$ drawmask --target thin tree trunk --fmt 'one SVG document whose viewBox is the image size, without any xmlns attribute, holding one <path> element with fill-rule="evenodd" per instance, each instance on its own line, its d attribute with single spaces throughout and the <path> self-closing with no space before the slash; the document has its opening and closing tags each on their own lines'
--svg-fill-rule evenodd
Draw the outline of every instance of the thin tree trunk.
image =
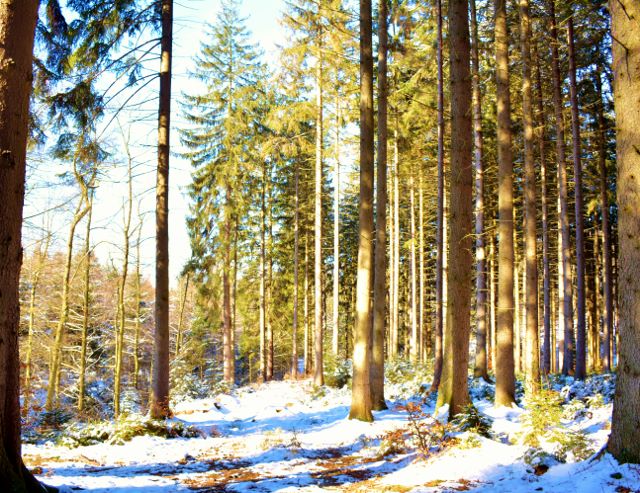
<svg viewBox="0 0 640 493">
<path fill-rule="evenodd" d="M 298 294 L 299 282 L 299 196 L 299 171 L 297 160 L 294 165 L 294 180 L 295 184 L 294 209 L 294 268 L 293 291 L 293 306 L 292 329 L 292 355 L 291 370 L 292 378 L 296 379 L 298 375 L 298 346 L 297 342 L 298 336 L 298 308 L 299 298 Z"/>
<path fill-rule="evenodd" d="M 572 124 L 573 158 L 575 186 L 575 214 L 576 248 L 577 297 L 576 301 L 577 309 L 576 365 L 575 370 L 576 379 L 584 379 L 586 375 L 586 343 L 585 276 L 583 208 L 582 187 L 582 175 L 580 129 L 579 109 L 578 104 L 576 74 L 576 65 L 575 61 L 573 17 L 568 18 L 567 38 L 569 53 L 570 96 L 571 102 Z"/>
<path fill-rule="evenodd" d="M 471 243 L 473 215 L 472 184 L 472 148 L 473 144 L 471 115 L 472 95 L 470 68 L 470 47 L 468 17 L 468 0 L 449 0 L 449 24 L 451 115 L 451 128 L 456 130 L 451 133 L 451 163 L 449 200 L 451 217 L 449 233 L 450 254 L 448 288 L 447 326 L 451 336 L 450 346 L 452 349 L 450 371 L 444 372 L 438 391 L 438 406 L 449 403 L 449 416 L 453 417 L 461 412 L 470 401 L 468 390 L 468 370 L 471 300 L 472 266 Z"/>
<path fill-rule="evenodd" d="M 539 134 L 538 135 L 538 141 L 540 165 L 541 187 L 542 236 L 543 250 L 543 337 L 542 363 L 541 367 L 543 375 L 547 375 L 551 370 L 551 319 L 550 274 L 548 220 L 547 173 L 547 168 L 545 146 L 545 123 L 546 121 L 543 100 L 544 96 L 543 93 L 541 72 L 540 65 L 540 59 L 538 55 L 537 42 L 534 45 L 534 54 L 536 70 L 537 105 Z"/>
<path fill-rule="evenodd" d="M 184 289 L 183 290 L 180 302 L 179 315 L 176 338 L 175 358 L 178 358 L 182 349 L 183 343 L 183 328 L 184 314 L 189 286 L 190 278 L 190 274 L 188 271 L 185 275 Z"/>
<path fill-rule="evenodd" d="M 597 122 L 598 126 L 597 137 L 600 190 L 601 225 L 603 238 L 603 283 L 604 305 L 603 319 L 604 325 L 604 368 L 608 373 L 612 369 L 612 347 L 613 317 L 612 274 L 611 233 L 609 219 L 609 205 L 606 160 L 606 146 L 605 142 L 606 126 L 601 78 L 599 71 L 595 78 L 599 96 L 599 100 L 597 104 Z"/>
<path fill-rule="evenodd" d="M 508 40 L 506 0 L 495 0 L 495 39 L 497 84 L 498 158 L 498 180 L 499 184 L 498 197 L 499 218 L 498 229 L 499 238 L 498 261 L 498 299 L 496 365 L 496 386 L 495 405 L 500 406 L 511 406 L 515 401 L 515 380 L 513 342 L 514 321 L 513 316 L 514 307 L 513 284 L 514 258 L 513 229 L 513 173 L 509 83 L 508 60 Z"/>
<path fill-rule="evenodd" d="M 492 351 L 490 352 L 491 358 L 491 365 L 495 373 L 496 363 L 497 333 L 497 320 L 496 287 L 495 274 L 496 270 L 495 251 L 495 234 L 492 232 L 489 245 L 490 271 L 490 314 L 491 336 L 491 345 Z"/>
<path fill-rule="evenodd" d="M 304 337 L 304 362 L 305 374 L 310 375 L 312 368 L 311 343 L 312 338 L 310 332 L 309 301 L 310 282 L 309 281 L 309 242 L 308 240 L 309 234 L 307 229 L 305 232 L 305 256 L 304 263 L 305 267 L 304 274 L 304 327 L 305 330 Z"/>
<path fill-rule="evenodd" d="M 482 100 L 480 91 L 479 72 L 479 57 L 477 17 L 475 0 L 470 0 L 470 7 L 472 50 L 471 54 L 472 68 L 473 123 L 474 140 L 475 184 L 476 200 L 475 204 L 476 280 L 476 351 L 474 367 L 474 377 L 488 380 L 487 365 L 487 354 L 486 299 L 487 295 L 484 229 L 484 184 L 482 120 Z"/>
<path fill-rule="evenodd" d="M 322 200 L 323 134 L 323 61 L 322 53 L 323 43 L 322 28 L 318 28 L 316 67 L 316 140 L 315 177 L 314 210 L 314 385 L 319 386 L 324 385 L 323 364 L 323 336 L 322 285 Z"/>
<path fill-rule="evenodd" d="M 417 269 L 416 246 L 417 240 L 416 236 L 415 201 L 415 178 L 412 170 L 409 180 L 409 189 L 410 201 L 409 205 L 410 221 L 410 308 L 411 335 L 410 338 L 410 356 L 412 361 L 416 362 L 419 354 L 418 327 L 417 320 L 418 316 L 417 309 Z"/>
<path fill-rule="evenodd" d="M 522 59 L 522 79 L 524 143 L 524 168 L 525 182 L 524 186 L 525 232 L 525 272 L 527 289 L 525 293 L 526 317 L 525 361 L 526 389 L 529 394 L 539 391 L 540 384 L 539 338 L 538 329 L 538 272 L 536 219 L 536 182 L 534 156 L 533 94 L 531 79 L 531 51 L 530 47 L 531 33 L 531 23 L 529 13 L 529 0 L 519 0 L 520 21 L 521 27 L 520 31 Z"/>
<path fill-rule="evenodd" d="M 90 193 L 85 236 L 84 259 L 84 278 L 83 301 L 83 318 L 82 325 L 80 365 L 78 388 L 78 413 L 82 414 L 84 410 L 85 388 L 87 357 L 88 335 L 91 287 L 90 282 L 91 260 L 91 255 L 90 238 L 93 207 L 93 193 Z M 31 325 L 30 327 L 30 336 L 31 334 Z"/>
<path fill-rule="evenodd" d="M 614 87 L 617 139 L 618 228 L 619 238 L 618 274 L 619 326 L 620 337 L 618 375 L 613 406 L 612 428 L 608 446 L 610 452 L 621 462 L 640 463 L 640 428 L 637 423 L 640 412 L 640 313 L 640 226 L 639 214 L 640 208 L 640 184 L 638 178 L 640 167 L 640 153 L 638 149 L 638 129 L 640 125 L 640 110 L 637 97 L 640 93 L 640 6 L 637 2 L 613 0 L 609 4 L 612 21 Z"/>
<path fill-rule="evenodd" d="M 135 285 L 135 316 L 134 339 L 134 347 L 133 351 L 134 363 L 133 382 L 134 388 L 139 389 L 140 357 L 139 351 L 141 330 L 141 256 L 140 251 L 142 230 L 143 222 L 139 212 L 139 221 L 137 234 L 136 249 Z M 138 203 L 138 212 L 140 207 Z"/>
<path fill-rule="evenodd" d="M 548 0 L 551 40 L 552 60 L 553 99 L 555 113 L 556 141 L 556 154 L 558 173 L 559 219 L 559 254 L 561 258 L 561 275 L 562 288 L 559 292 L 562 300 L 562 327 L 563 333 L 561 342 L 562 348 L 562 374 L 569 374 L 573 366 L 572 360 L 573 316 L 572 287 L 570 261 L 570 231 L 568 206 L 564 127 L 560 69 L 559 65 L 558 42 L 555 14 L 555 0 Z"/>
<path fill-rule="evenodd" d="M 420 361 L 426 361 L 426 343 L 428 335 L 426 331 L 425 316 L 425 266 L 424 243 L 424 204 L 423 169 L 420 165 L 418 172 L 419 172 L 418 187 L 418 277 L 418 334 L 419 341 L 418 348 L 418 357 Z"/>
<path fill-rule="evenodd" d="M 120 285 L 118 291 L 118 317 L 116 327 L 116 340 L 114 382 L 114 412 L 116 419 L 120 414 L 120 396 L 124 350 L 124 340 L 126 320 L 125 297 L 127 279 L 128 275 L 130 244 L 130 234 L 133 206 L 133 193 L 132 158 L 129 152 L 128 145 L 125 139 L 124 147 L 128 157 L 128 194 L 127 205 L 123 205 L 124 222 L 123 227 L 123 256 L 122 273 L 120 279 Z"/>
<path fill-rule="evenodd" d="M 443 303 L 444 281 L 443 275 L 445 250 L 444 245 L 444 196 L 445 192 L 444 181 L 444 101 L 443 65 L 442 0 L 436 0 L 437 32 L 437 128 L 438 135 L 437 168 L 437 207 L 436 244 L 436 278 L 435 282 L 436 296 L 435 335 L 434 378 L 431 387 L 432 392 L 439 388 L 442 373 L 443 361 L 443 346 L 444 310 Z"/>
<path fill-rule="evenodd" d="M 260 239 L 260 264 L 259 313 L 259 317 L 260 371 L 260 379 L 264 382 L 268 381 L 267 358 L 266 347 L 267 343 L 266 328 L 266 255 L 266 182 L 266 163 L 263 163 L 262 183 L 261 192 L 261 207 L 260 218 L 261 222 Z"/>
<path fill-rule="evenodd" d="M 377 166 L 375 251 L 373 309 L 372 359 L 371 364 L 371 397 L 373 410 L 382 410 L 387 409 L 384 396 L 384 362 L 385 358 L 384 349 L 385 338 L 386 304 L 385 290 L 387 278 L 386 239 L 387 205 L 387 96 L 388 92 L 387 83 L 387 23 L 388 11 L 387 0 L 382 0 L 379 5 L 378 30 L 378 127 L 377 131 L 378 143 Z"/>
<path fill-rule="evenodd" d="M 231 385 L 234 385 L 235 375 L 234 352 L 231 321 L 232 317 L 231 310 L 231 261 L 232 225 L 233 221 L 232 214 L 232 210 L 233 206 L 231 185 L 227 182 L 226 186 L 224 212 L 224 238 L 223 242 L 224 254 L 224 261 L 222 277 L 223 297 L 223 308 L 222 312 L 223 324 L 223 377 L 225 382 Z"/>
<path fill-rule="evenodd" d="M 371 0 L 360 0 L 360 186 L 358 259 L 355 334 L 353 368 L 352 400 L 349 418 L 373 422 L 370 374 L 372 336 L 372 299 L 371 292 L 373 284 L 373 225 L 374 135 L 373 79 L 372 30 L 372 13 Z"/>
<path fill-rule="evenodd" d="M 339 341 L 339 243 L 340 245 L 339 208 L 340 186 L 340 135 L 341 115 L 340 100 L 338 96 L 337 104 L 336 129 L 335 156 L 335 175 L 334 198 L 334 234 L 333 257 L 333 308 L 332 313 L 333 317 L 332 326 L 333 331 L 332 336 L 332 350 L 334 357 L 338 357 Z"/>
<path fill-rule="evenodd" d="M 64 343 L 64 337 L 69 311 L 69 293 L 75 231 L 76 227 L 82 220 L 88 211 L 85 205 L 85 195 L 82 194 L 74 213 L 67 241 L 67 251 L 62 281 L 61 306 L 60 304 L 59 318 L 56 328 L 53 346 L 50 350 L 49 376 L 45 408 L 48 411 L 53 410 L 56 405 L 59 392 L 58 385 L 60 379 L 62 354 Z M 82 181 L 81 176 L 77 180 Z"/>
<path fill-rule="evenodd" d="M 153 418 L 160 419 L 171 416 L 169 405 L 169 278 L 168 213 L 169 185 L 170 125 L 171 85 L 173 6 L 173 0 L 161 0 L 161 21 L 162 25 L 160 82 L 158 132 L 158 166 L 156 190 L 156 276 L 155 299 L 155 327 L 152 386 L 150 400 L 150 413 Z"/>
<path fill-rule="evenodd" d="M 395 116 L 394 137 L 394 175 L 393 179 L 394 195 L 394 241 L 393 245 L 394 253 L 394 276 L 393 280 L 394 292 L 394 302 L 391 307 L 393 323 L 393 330 L 390 344 L 392 349 L 391 352 L 394 357 L 397 357 L 399 344 L 399 327 L 400 323 L 399 316 L 400 291 L 399 287 L 400 267 L 400 231 L 399 208 L 400 197 L 399 192 L 399 169 L 398 116 L 396 112 Z"/>
</svg>

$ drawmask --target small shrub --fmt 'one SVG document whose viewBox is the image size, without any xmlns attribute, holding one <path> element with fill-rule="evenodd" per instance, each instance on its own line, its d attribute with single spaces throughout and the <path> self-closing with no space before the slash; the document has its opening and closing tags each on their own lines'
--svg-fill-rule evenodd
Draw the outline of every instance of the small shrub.
<svg viewBox="0 0 640 493">
<path fill-rule="evenodd" d="M 551 431 L 560 425 L 560 421 L 563 412 L 562 407 L 563 398 L 559 393 L 549 389 L 543 389 L 532 395 L 528 395 L 525 399 L 526 412 L 522 414 L 520 418 L 523 424 L 520 436 L 521 442 L 532 447 L 538 447 L 540 444 L 540 439 L 548 436 Z"/>
<path fill-rule="evenodd" d="M 324 367 L 325 384 L 330 387 L 337 388 L 342 388 L 351 384 L 352 377 L 352 365 L 351 360 L 347 360 L 339 359 L 333 355 L 329 355 L 325 358 Z"/>
<path fill-rule="evenodd" d="M 406 453 L 407 449 L 406 438 L 407 432 L 407 428 L 397 428 L 387 432 L 383 435 L 379 437 L 380 441 L 378 449 L 378 457 L 383 458 L 392 455 Z"/>
<path fill-rule="evenodd" d="M 569 403 L 564 406 L 563 411 L 563 418 L 569 420 L 573 420 L 581 418 L 585 416 L 587 412 L 585 404 L 582 400 L 576 399 L 572 399 Z"/>
<path fill-rule="evenodd" d="M 442 450 L 447 446 L 456 442 L 457 440 L 450 436 L 451 425 L 439 421 L 423 411 L 419 405 L 410 401 L 405 405 L 398 406 L 399 409 L 407 412 L 409 425 L 407 431 L 419 452 L 425 457 Z"/>
<path fill-rule="evenodd" d="M 490 438 L 492 425 L 492 419 L 480 413 L 474 405 L 471 403 L 463 408 L 463 411 L 456 416 L 452 423 L 455 429 L 459 431 L 471 431 L 485 437 Z"/>
<path fill-rule="evenodd" d="M 594 452 L 592 446 L 592 441 L 582 432 L 578 432 L 564 429 L 556 431 L 549 441 L 555 444 L 554 451 L 555 458 L 560 462 L 575 462 L 585 460 L 591 456 Z"/>
<path fill-rule="evenodd" d="M 595 393 L 595 394 L 587 397 L 586 400 L 586 404 L 589 408 L 596 409 L 601 408 L 605 406 L 605 401 L 603 395 L 599 393 Z"/>
<path fill-rule="evenodd" d="M 468 431 L 458 442 L 458 448 L 463 449 L 463 450 L 477 448 L 482 445 L 478 433 L 472 431 Z"/>
</svg>

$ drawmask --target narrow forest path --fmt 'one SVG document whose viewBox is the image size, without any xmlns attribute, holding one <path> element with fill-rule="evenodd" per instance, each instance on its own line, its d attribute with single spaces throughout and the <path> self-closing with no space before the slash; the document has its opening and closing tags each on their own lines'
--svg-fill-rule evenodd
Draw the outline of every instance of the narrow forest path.
<svg viewBox="0 0 640 493">
<path fill-rule="evenodd" d="M 347 420 L 351 392 L 346 389 L 315 389 L 308 381 L 294 382 L 272 382 L 261 386 L 240 388 L 229 395 L 180 403 L 175 406 L 175 418 L 201 430 L 201 437 L 169 439 L 141 435 L 123 445 L 99 444 L 71 449 L 52 445 L 24 445 L 25 462 L 47 483 L 95 493 L 163 493 L 193 491 L 217 492 L 317 492 L 321 491 L 418 493 L 448 491 L 636 491 L 630 485 L 640 485 L 640 469 L 619 465 L 608 455 L 593 463 L 560 464 L 551 468 L 547 474 L 538 477 L 521 459 L 525 447 L 508 443 L 504 437 L 517 432 L 519 411 L 499 412 L 486 401 L 477 401 L 478 408 L 494 418 L 494 430 L 499 438 L 481 439 L 470 448 L 461 446 L 465 441 L 463 436 L 453 445 L 424 459 L 409 442 L 408 435 L 394 432 L 408 427 L 407 412 L 394 405 L 388 410 L 375 413 L 376 422 L 368 423 Z M 583 424 L 598 447 L 606 439 L 610 409 L 607 405 Z M 622 476 L 617 480 L 610 476 L 617 472 Z M 434 411 L 426 404 L 425 413 Z"/>
</svg>

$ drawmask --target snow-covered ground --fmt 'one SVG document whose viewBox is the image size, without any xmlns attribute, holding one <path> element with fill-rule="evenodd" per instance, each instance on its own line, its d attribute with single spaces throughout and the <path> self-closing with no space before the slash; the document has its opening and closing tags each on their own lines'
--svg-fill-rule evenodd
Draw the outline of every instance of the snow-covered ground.
<svg viewBox="0 0 640 493">
<path fill-rule="evenodd" d="M 400 433 L 405 446 L 390 450 L 386 445 L 393 430 L 409 428 L 407 410 L 397 407 L 408 402 L 403 400 L 389 401 L 390 409 L 374 413 L 375 423 L 347 420 L 351 392 L 346 389 L 314 388 L 309 381 L 285 381 L 238 389 L 229 395 L 220 395 L 215 398 L 179 402 L 174 408 L 175 418 L 202 431 L 201 437 L 168 439 L 141 435 L 122 445 L 99 444 L 74 448 L 49 443 L 23 446 L 24 463 L 45 483 L 72 491 L 81 489 L 95 493 L 163 493 L 199 490 L 209 492 L 318 492 L 323 491 L 423 493 L 440 491 L 559 492 L 640 492 L 640 466 L 618 464 L 609 454 L 601 453 L 583 461 L 561 463 L 551 461 L 548 471 L 533 467 L 522 459 L 527 448 L 516 439 L 521 428 L 521 409 L 496 409 L 476 391 L 475 404 L 482 414 L 493 418 L 491 438 L 451 432 L 458 441 L 426 455 L 418 452 L 410 432 Z M 594 451 L 601 450 L 609 434 L 611 404 L 601 404 L 576 413 L 576 419 L 565 422 L 567 429 L 585 431 Z M 433 413 L 433 403 L 416 400 L 425 413 Z M 390 388 L 387 396 L 399 394 Z"/>
</svg>

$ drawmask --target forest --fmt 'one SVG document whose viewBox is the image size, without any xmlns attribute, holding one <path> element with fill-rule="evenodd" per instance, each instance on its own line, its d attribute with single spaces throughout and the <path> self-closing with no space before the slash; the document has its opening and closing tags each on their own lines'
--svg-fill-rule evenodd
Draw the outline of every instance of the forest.
<svg viewBox="0 0 640 493">
<path fill-rule="evenodd" d="M 65 493 L 276 492 L 378 492 L 523 491 L 640 492 L 640 0 L 223 0 L 179 3 L 172 0 L 3 0 L 0 4 L 0 424 L 0 491 Z"/>
</svg>

